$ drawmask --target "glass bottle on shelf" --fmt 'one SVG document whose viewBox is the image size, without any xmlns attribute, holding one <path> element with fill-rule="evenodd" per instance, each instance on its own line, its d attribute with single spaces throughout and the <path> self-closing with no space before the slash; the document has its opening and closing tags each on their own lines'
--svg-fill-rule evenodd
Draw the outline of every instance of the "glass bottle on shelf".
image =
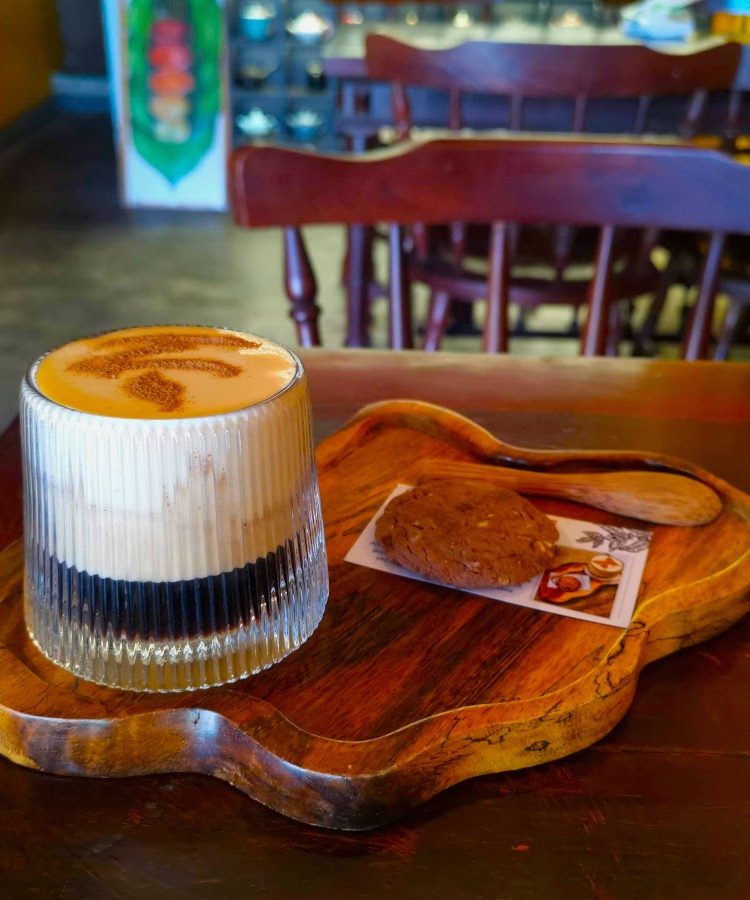
<svg viewBox="0 0 750 900">
<path fill-rule="evenodd" d="M 238 18 L 238 30 L 240 35 L 247 40 L 262 42 L 270 40 L 276 32 L 277 8 L 264 0 L 248 0 L 240 8 Z"/>
<path fill-rule="evenodd" d="M 281 61 L 281 55 L 276 46 L 270 44 L 248 43 L 239 48 L 236 61 L 235 78 L 240 85 L 246 88 L 258 88 L 264 85 L 272 74 L 279 68 Z"/>
</svg>

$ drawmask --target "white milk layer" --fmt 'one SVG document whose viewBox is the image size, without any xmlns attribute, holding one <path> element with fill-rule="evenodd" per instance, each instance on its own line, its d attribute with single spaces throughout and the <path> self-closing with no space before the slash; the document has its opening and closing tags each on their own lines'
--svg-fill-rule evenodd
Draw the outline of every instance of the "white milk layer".
<svg viewBox="0 0 750 900">
<path fill-rule="evenodd" d="M 205 418 L 148 420 L 101 417 L 66 409 L 46 399 L 24 380 L 21 399 L 27 551 L 49 556 L 90 575 L 134 581 L 179 581 L 219 574 L 256 560 L 312 526 L 320 517 L 306 379 L 299 371 L 287 388 L 268 401 L 234 412 Z"/>
</svg>

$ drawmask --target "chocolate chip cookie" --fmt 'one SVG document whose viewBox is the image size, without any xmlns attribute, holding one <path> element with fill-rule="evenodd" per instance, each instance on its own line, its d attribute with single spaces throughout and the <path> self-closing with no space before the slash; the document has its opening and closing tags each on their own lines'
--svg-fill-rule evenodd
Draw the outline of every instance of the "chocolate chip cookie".
<svg viewBox="0 0 750 900">
<path fill-rule="evenodd" d="M 376 536 L 390 560 L 431 579 L 464 588 L 494 587 L 521 583 L 542 572 L 552 561 L 558 533 L 554 523 L 529 502 L 514 492 L 479 481 L 436 480 L 419 486 L 391 500 L 376 524 Z"/>
</svg>

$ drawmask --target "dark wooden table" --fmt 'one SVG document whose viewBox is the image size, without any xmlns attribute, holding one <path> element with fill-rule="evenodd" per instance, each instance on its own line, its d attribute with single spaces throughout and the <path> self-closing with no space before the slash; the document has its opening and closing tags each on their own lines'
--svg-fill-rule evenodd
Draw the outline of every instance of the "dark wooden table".
<svg viewBox="0 0 750 900">
<path fill-rule="evenodd" d="M 286 820 L 224 784 L 199 776 L 170 776 L 101 781 L 45 776 L 0 760 L 0 897 L 253 897 L 546 898 L 737 898 L 749 896 L 750 868 L 750 616 L 721 637 L 658 662 L 644 672 L 633 707 L 617 729 L 594 748 L 554 764 L 509 775 L 486 777 L 455 787 L 387 830 L 360 834 L 327 833 Z M 307 351 L 303 355 L 310 377 L 318 439 L 334 431 L 365 402 L 406 396 L 445 404 L 466 413 L 510 442 L 550 448 L 638 448 L 685 456 L 750 491 L 750 365 L 725 363 L 677 363 L 608 359 L 553 361 L 441 354 Z M 0 547 L 21 532 L 18 430 L 14 425 L 0 439 Z"/>
</svg>

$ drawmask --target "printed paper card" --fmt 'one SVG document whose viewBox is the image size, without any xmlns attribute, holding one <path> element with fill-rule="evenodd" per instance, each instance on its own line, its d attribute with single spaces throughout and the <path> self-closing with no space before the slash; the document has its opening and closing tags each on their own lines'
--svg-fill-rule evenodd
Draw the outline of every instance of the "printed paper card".
<svg viewBox="0 0 750 900">
<path fill-rule="evenodd" d="M 570 617 L 618 627 L 627 627 L 631 620 L 639 592 L 651 538 L 651 532 L 621 527 L 605 525 L 552 516 L 560 534 L 551 568 L 522 585 L 474 590 L 468 592 L 500 601 Z M 421 581 L 430 581 L 420 575 L 389 561 L 375 537 L 375 524 L 390 500 L 411 488 L 400 483 L 393 491 L 367 525 L 345 558 L 347 562 Z"/>
</svg>

